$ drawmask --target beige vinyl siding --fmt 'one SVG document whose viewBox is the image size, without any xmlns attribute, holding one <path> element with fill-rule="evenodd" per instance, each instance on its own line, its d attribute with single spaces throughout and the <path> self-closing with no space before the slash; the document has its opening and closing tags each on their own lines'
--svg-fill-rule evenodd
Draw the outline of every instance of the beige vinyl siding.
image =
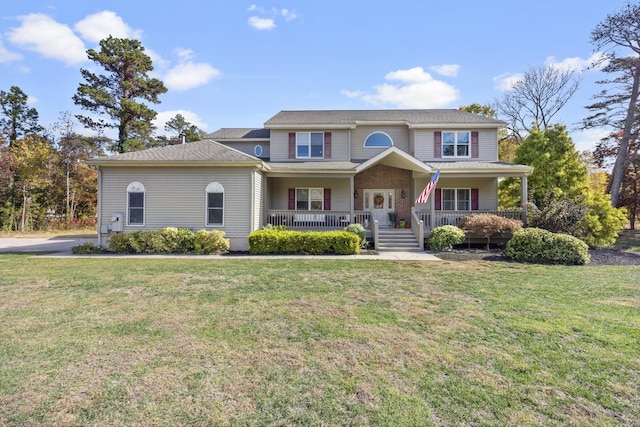
<svg viewBox="0 0 640 427">
<path fill-rule="evenodd" d="M 479 130 L 478 140 L 479 148 L 479 157 L 472 160 L 483 161 L 498 161 L 497 129 L 489 129 L 487 130 Z M 417 129 L 415 137 L 415 157 L 422 161 L 441 160 L 443 159 L 436 159 L 434 155 L 434 130 L 425 130 Z M 458 129 L 452 129 L 448 128 L 442 130 L 449 131 Z M 455 160 L 455 158 L 447 157 L 446 160 Z M 471 160 L 470 158 L 461 158 L 461 160 Z M 470 129 L 461 129 L 465 131 Z"/>
<path fill-rule="evenodd" d="M 311 132 L 331 132 L 331 161 L 349 161 L 349 131 L 345 130 L 334 130 L 310 129 Z M 270 133 L 271 138 L 270 151 L 271 156 L 270 161 L 274 162 L 291 161 L 288 156 L 289 152 L 289 144 L 288 140 L 290 132 L 296 132 L 285 130 L 271 130 Z M 305 161 L 314 161 L 314 159 L 305 159 Z"/>
<path fill-rule="evenodd" d="M 224 141 L 217 141 L 227 146 L 235 149 L 251 156 L 255 156 L 255 148 L 258 144 L 263 148 L 263 154 L 259 157 L 262 159 L 266 159 L 270 158 L 270 147 L 268 141 Z"/>
<path fill-rule="evenodd" d="M 351 159 L 358 160 L 368 160 L 386 149 L 387 148 L 365 148 L 364 143 L 366 139 L 371 133 L 378 132 L 383 132 L 390 136 L 393 141 L 395 147 L 409 153 L 409 130 L 407 126 L 359 126 L 351 132 Z"/>
<path fill-rule="evenodd" d="M 498 182 L 497 178 L 475 178 L 471 179 L 459 178 L 448 179 L 441 176 L 438 182 L 436 188 L 452 188 L 469 189 L 476 188 L 480 191 L 478 193 L 479 203 L 479 210 L 496 210 L 498 207 Z M 414 194 L 419 195 L 426 186 L 430 178 L 426 178 L 421 180 L 416 180 L 414 190 Z M 429 197 L 429 204 L 431 203 L 431 199 L 436 196 L 433 190 Z"/>
<path fill-rule="evenodd" d="M 331 188 L 331 210 L 350 210 L 350 203 L 352 195 L 350 193 L 350 180 L 345 178 L 340 179 L 326 178 L 318 179 L 297 177 L 295 178 L 274 178 L 270 180 L 271 199 L 270 208 L 284 210 L 288 209 L 288 190 L 291 188 Z"/>
<path fill-rule="evenodd" d="M 122 211 L 125 215 L 124 231 L 159 229 L 166 227 L 182 227 L 197 230 L 205 228 L 210 229 L 220 229 L 226 232 L 227 237 L 240 236 L 246 237 L 251 228 L 251 211 L 250 207 L 252 171 L 248 169 L 228 168 L 219 168 L 215 169 L 194 167 L 186 168 L 118 168 L 102 167 L 101 206 L 102 224 L 110 224 L 111 214 Z M 224 227 L 206 227 L 206 186 L 212 182 L 219 182 L 224 188 Z M 127 185 L 135 181 L 142 183 L 145 188 L 145 209 L 144 226 L 127 226 Z"/>
</svg>

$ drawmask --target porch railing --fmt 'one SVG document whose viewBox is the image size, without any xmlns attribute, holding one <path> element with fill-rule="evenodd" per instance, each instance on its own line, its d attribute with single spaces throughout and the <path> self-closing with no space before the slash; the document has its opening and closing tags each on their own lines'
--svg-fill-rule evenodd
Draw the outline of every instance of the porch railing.
<svg viewBox="0 0 640 427">
<path fill-rule="evenodd" d="M 339 210 L 317 211 L 275 210 L 266 210 L 265 225 L 270 224 L 276 226 L 284 225 L 287 229 L 298 230 L 332 230 L 341 229 L 352 223 L 361 223 L 365 228 L 370 229 L 372 224 L 371 215 L 370 211 L 354 211 L 352 215 L 351 211 Z"/>
<path fill-rule="evenodd" d="M 503 217 L 524 221 L 524 211 L 521 209 L 510 209 L 506 210 L 485 210 L 463 211 L 436 211 L 433 213 L 434 217 L 434 227 L 449 225 L 459 226 L 462 219 L 471 214 L 492 214 Z M 415 213 L 418 218 L 424 222 L 425 231 L 430 231 L 431 225 L 431 211 L 416 211 Z"/>
</svg>

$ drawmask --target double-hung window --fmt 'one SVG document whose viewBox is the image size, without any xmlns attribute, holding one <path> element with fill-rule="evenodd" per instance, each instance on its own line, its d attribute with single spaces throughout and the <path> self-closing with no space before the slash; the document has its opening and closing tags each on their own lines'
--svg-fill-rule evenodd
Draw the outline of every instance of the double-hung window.
<svg viewBox="0 0 640 427">
<path fill-rule="evenodd" d="M 145 189 L 142 183 L 136 182 L 131 182 L 127 188 L 127 225 L 140 226 L 144 226 L 145 208 Z"/>
<path fill-rule="evenodd" d="M 296 135 L 296 158 L 323 159 L 324 157 L 324 132 L 298 132 Z"/>
<path fill-rule="evenodd" d="M 296 210 L 324 210 L 324 188 L 296 188 Z"/>
<path fill-rule="evenodd" d="M 442 157 L 470 157 L 470 131 L 442 131 Z"/>
<path fill-rule="evenodd" d="M 441 189 L 442 199 L 442 210 L 471 210 L 471 189 Z"/>
<path fill-rule="evenodd" d="M 219 182 L 211 182 L 206 189 L 206 204 L 207 202 L 206 223 L 207 226 L 224 226 L 224 188 Z"/>
</svg>

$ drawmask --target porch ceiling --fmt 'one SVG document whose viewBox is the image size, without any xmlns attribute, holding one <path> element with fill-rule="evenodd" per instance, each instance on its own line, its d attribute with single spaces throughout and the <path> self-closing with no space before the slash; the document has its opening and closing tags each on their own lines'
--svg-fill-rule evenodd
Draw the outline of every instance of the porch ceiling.
<svg viewBox="0 0 640 427">
<path fill-rule="evenodd" d="M 530 175 L 533 171 L 533 167 L 526 165 L 515 164 L 497 161 L 493 162 L 477 161 L 457 161 L 455 162 L 428 162 L 427 165 L 434 170 L 441 170 L 441 177 L 518 177 Z"/>
</svg>

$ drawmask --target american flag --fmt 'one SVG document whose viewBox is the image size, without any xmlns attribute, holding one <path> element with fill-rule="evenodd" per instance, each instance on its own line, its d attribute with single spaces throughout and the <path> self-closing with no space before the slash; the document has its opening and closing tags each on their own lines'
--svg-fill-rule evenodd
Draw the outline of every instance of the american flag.
<svg viewBox="0 0 640 427">
<path fill-rule="evenodd" d="M 440 173 L 439 169 L 433 176 L 430 181 L 416 200 L 414 204 L 423 204 L 427 202 L 429 195 L 432 190 L 436 185 L 439 178 Z"/>
</svg>

